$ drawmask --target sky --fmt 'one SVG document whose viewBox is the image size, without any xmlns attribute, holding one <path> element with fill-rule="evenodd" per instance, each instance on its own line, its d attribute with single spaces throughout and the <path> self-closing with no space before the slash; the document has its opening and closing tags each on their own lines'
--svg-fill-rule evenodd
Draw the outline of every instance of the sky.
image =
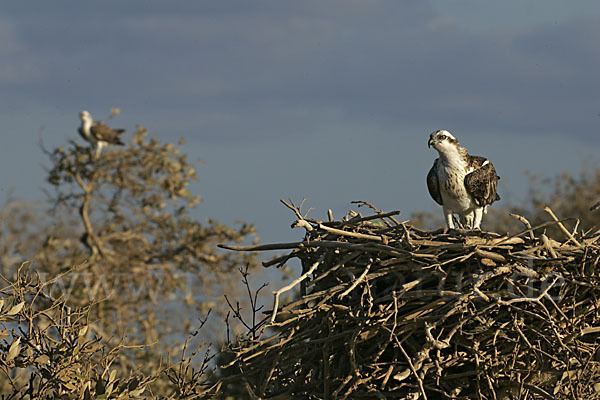
<svg viewBox="0 0 600 400">
<path fill-rule="evenodd" d="M 121 108 L 121 114 L 111 121 L 112 126 L 134 130 L 137 123 L 145 126 L 162 141 L 186 140 L 185 150 L 198 164 L 199 181 L 193 189 L 205 198 L 195 211 L 198 218 L 214 218 L 229 224 L 241 219 L 256 225 L 262 242 L 296 241 L 303 233 L 288 228 L 294 217 L 278 201 L 289 197 L 314 208 L 310 216 L 324 218 L 329 207 L 339 219 L 355 200 L 366 200 L 385 210 L 401 210 L 406 217 L 414 211 L 438 209 L 427 193 L 425 177 L 437 154 L 426 146 L 431 131 L 448 128 L 471 153 L 491 158 L 501 178 L 499 191 L 503 199 L 518 200 L 527 190 L 526 171 L 548 177 L 564 170 L 577 174 L 586 162 L 598 166 L 600 114 L 600 3 L 595 0 L 509 0 L 502 2 L 466 0 L 438 0 L 168 1 L 107 1 L 97 2 L 32 0 L 27 2 L 3 2 L 0 6 L 0 111 L 3 142 L 0 151 L 0 197 L 11 195 L 30 202 L 43 199 L 46 160 L 39 147 L 40 137 L 47 147 L 61 146 L 71 139 L 81 140 L 77 133 L 79 111 L 86 109 L 97 119 L 105 119 L 113 107 Z"/>
</svg>

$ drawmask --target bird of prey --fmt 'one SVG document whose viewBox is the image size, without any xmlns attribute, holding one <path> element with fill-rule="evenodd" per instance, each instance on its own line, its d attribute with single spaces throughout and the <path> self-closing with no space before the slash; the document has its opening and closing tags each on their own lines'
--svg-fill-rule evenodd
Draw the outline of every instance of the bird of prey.
<svg viewBox="0 0 600 400">
<path fill-rule="evenodd" d="M 80 127 L 78 130 L 79 134 L 96 149 L 95 158 L 99 159 L 102 148 L 109 144 L 116 145 L 124 145 L 119 136 L 121 134 L 126 130 L 122 129 L 113 129 L 104 123 L 93 121 L 91 114 L 85 110 L 79 113 L 79 116 L 82 122 Z"/>
<path fill-rule="evenodd" d="M 487 207 L 500 198 L 497 192 L 497 182 L 500 178 L 496 174 L 496 170 L 490 161 L 483 157 L 469 155 L 466 148 L 460 146 L 458 140 L 449 132 L 445 130 L 438 130 L 430 134 L 428 145 L 438 151 L 439 157 L 435 161 L 427 176 L 427 185 L 430 194 L 435 201 L 442 206 L 446 224 L 449 229 L 454 229 L 453 215 L 457 213 L 463 226 L 470 229 L 480 229 L 483 216 L 487 211 Z"/>
</svg>

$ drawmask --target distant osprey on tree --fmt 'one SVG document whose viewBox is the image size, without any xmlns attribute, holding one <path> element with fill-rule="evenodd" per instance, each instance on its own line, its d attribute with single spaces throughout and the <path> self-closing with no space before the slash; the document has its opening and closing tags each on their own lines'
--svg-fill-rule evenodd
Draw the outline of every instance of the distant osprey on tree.
<svg viewBox="0 0 600 400">
<path fill-rule="evenodd" d="M 102 148 L 109 144 L 116 145 L 122 145 L 124 144 L 119 137 L 119 135 L 126 131 L 123 129 L 113 129 L 107 125 L 101 122 L 97 122 L 93 121 L 91 114 L 85 110 L 80 112 L 79 116 L 82 122 L 81 126 L 78 130 L 79 134 L 87 141 L 95 147 L 96 151 L 95 155 L 96 159 L 99 159 Z"/>
<path fill-rule="evenodd" d="M 438 152 L 440 157 L 436 159 L 427 176 L 427 184 L 430 195 L 438 204 L 442 205 L 446 224 L 449 229 L 454 229 L 453 215 L 458 213 L 461 223 L 466 227 L 472 229 L 480 229 L 481 222 L 484 214 L 487 213 L 487 207 L 495 201 L 500 200 L 497 190 L 497 182 L 499 178 L 492 163 L 484 157 L 469 155 L 466 148 L 460 146 L 458 140 L 446 130 L 437 130 L 431 134 L 428 143 L 428 147 L 433 146 Z"/>
</svg>

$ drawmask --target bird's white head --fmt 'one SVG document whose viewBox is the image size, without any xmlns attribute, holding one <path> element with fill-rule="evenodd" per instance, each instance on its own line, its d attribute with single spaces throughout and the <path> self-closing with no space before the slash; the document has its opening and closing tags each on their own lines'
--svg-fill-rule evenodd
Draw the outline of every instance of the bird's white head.
<svg viewBox="0 0 600 400">
<path fill-rule="evenodd" d="M 456 151 L 459 147 L 459 142 L 449 131 L 445 130 L 438 130 L 432 133 L 431 132 L 428 142 L 428 147 L 432 147 L 441 153 L 446 153 L 450 151 Z"/>
<path fill-rule="evenodd" d="M 86 110 L 84 110 L 79 113 L 79 116 L 82 121 L 92 121 L 92 119 L 91 114 Z"/>
</svg>

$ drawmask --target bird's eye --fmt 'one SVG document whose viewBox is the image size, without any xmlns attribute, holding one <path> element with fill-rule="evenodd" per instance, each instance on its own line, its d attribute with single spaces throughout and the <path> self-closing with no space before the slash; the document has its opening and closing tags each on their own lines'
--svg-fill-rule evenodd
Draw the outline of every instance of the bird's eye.
<svg viewBox="0 0 600 400">
<path fill-rule="evenodd" d="M 440 138 L 440 140 L 446 140 L 447 138 L 447 136 L 445 135 L 441 135 Z"/>
</svg>

